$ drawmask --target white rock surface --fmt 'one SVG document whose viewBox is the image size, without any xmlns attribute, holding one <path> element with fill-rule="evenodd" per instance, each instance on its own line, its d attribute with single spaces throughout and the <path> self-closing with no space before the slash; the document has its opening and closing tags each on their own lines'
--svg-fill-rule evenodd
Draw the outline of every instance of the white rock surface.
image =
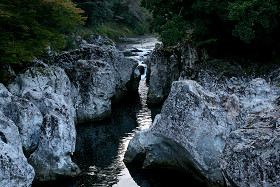
<svg viewBox="0 0 280 187">
<path fill-rule="evenodd" d="M 28 163 L 26 158 L 23 153 L 21 141 L 17 126 L 0 111 L 0 169 L 0 186 L 12 187 L 17 186 L 23 187 L 24 186 L 29 186 L 31 185 L 35 175 L 34 169 Z"/>
<path fill-rule="evenodd" d="M 174 168 L 184 168 L 185 172 L 190 170 L 195 171 L 197 177 L 202 179 L 205 178 L 213 184 L 224 185 L 224 177 L 220 166 L 220 162 L 223 158 L 222 153 L 225 146 L 225 141 L 231 132 L 240 128 L 246 124 L 248 120 L 255 117 L 259 112 L 269 110 L 277 109 L 277 100 L 280 94 L 279 88 L 274 87 L 269 84 L 263 79 L 258 78 L 253 80 L 248 83 L 244 83 L 246 86 L 242 88 L 237 88 L 234 93 L 226 93 L 227 84 L 220 89 L 216 89 L 215 92 L 210 92 L 202 87 L 196 82 L 191 80 L 179 81 L 173 82 L 171 91 L 163 106 L 161 113 L 156 119 L 148 131 L 138 133 L 130 142 L 125 158 L 126 163 L 137 162 L 143 163 L 143 167 L 160 167 L 160 163 L 164 163 Z M 166 143 L 176 142 L 179 153 L 171 152 Z M 174 162 L 174 158 L 180 157 L 180 152 L 184 152 L 186 156 L 184 157 L 185 162 Z M 162 137 L 160 139 L 155 137 Z"/>
</svg>

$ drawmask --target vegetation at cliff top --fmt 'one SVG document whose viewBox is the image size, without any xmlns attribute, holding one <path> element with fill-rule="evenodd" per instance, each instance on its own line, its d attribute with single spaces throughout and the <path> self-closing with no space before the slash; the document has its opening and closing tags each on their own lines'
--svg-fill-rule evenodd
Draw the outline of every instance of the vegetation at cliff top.
<svg viewBox="0 0 280 187">
<path fill-rule="evenodd" d="M 276 0 L 192 0 L 141 0 L 142 5 L 150 11 L 153 15 L 152 26 L 156 32 L 158 32 L 163 43 L 170 45 L 174 45 L 183 38 L 195 44 L 196 47 L 209 49 L 210 52 L 226 55 L 233 54 L 238 54 L 242 56 L 253 56 L 257 57 L 276 54 L 280 51 L 280 29 L 279 25 L 280 13 L 280 1 Z"/>
<path fill-rule="evenodd" d="M 0 67 L 6 64 L 15 64 L 15 66 L 31 61 L 36 57 L 42 57 L 48 49 L 46 49 L 49 45 L 52 51 L 58 51 L 64 49 L 70 49 L 72 44 L 76 39 L 76 35 L 84 36 L 95 33 L 106 35 L 113 38 L 123 35 L 142 34 L 146 32 L 148 27 L 146 22 L 149 17 L 147 11 L 140 7 L 138 0 L 76 0 L 72 2 L 71 0 L 0 0 Z"/>
<path fill-rule="evenodd" d="M 26 62 L 32 60 L 34 57 L 43 55 L 46 51 L 46 47 L 49 46 L 55 51 L 64 47 L 65 43 L 64 36 L 75 31 L 77 27 L 83 24 L 85 19 L 81 15 L 84 11 L 79 8 L 69 0 L 1 0 L 0 5 L 0 64 Z"/>
<path fill-rule="evenodd" d="M 116 40 L 116 36 L 121 35 L 129 35 L 134 34 L 138 35 L 143 34 L 148 32 L 148 25 L 147 21 L 149 20 L 150 16 L 147 10 L 141 7 L 139 0 L 73 0 L 79 5 L 77 6 L 85 10 L 84 16 L 88 18 L 86 21 L 86 27 L 89 28 L 95 32 L 109 37 Z"/>
</svg>

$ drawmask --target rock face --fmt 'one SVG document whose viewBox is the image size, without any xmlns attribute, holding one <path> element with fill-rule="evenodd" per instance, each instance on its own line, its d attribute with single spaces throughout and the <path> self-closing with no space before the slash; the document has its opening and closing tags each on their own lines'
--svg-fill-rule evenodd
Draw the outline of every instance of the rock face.
<svg viewBox="0 0 280 187">
<path fill-rule="evenodd" d="M 116 84 L 116 80 L 114 75 L 113 70 L 108 64 L 102 61 L 96 60 L 78 60 L 74 65 L 71 70 L 72 70 L 70 77 L 72 81 L 72 96 L 75 108 L 76 108 L 78 121 L 81 122 L 96 120 L 102 119 L 110 115 L 111 111 L 111 99 L 115 92 Z M 69 69 L 68 72 L 69 75 Z"/>
<path fill-rule="evenodd" d="M 71 109 L 63 99 L 63 96 L 50 92 L 46 91 L 42 92 L 30 91 L 23 96 L 32 102 L 37 106 L 44 116 L 41 131 L 39 144 L 37 149 L 32 153 L 28 159 L 29 163 L 33 166 L 36 172 L 36 179 L 42 181 L 53 180 L 60 176 L 74 176 L 78 174 L 80 170 L 76 164 L 72 162 L 70 155 L 72 155 L 75 150 L 76 136 L 76 131 L 73 116 L 71 113 Z"/>
<path fill-rule="evenodd" d="M 209 181 L 213 184 L 224 185 L 224 178 L 222 170 L 220 167 L 220 161 L 225 145 L 226 140 L 230 133 L 240 128 L 252 117 L 262 111 L 276 109 L 280 90 L 270 85 L 263 79 L 258 78 L 246 83 L 239 85 L 238 83 L 233 90 L 232 80 L 222 86 L 215 89 L 211 92 L 204 88 L 195 81 L 189 80 L 173 82 L 171 91 L 162 108 L 161 114 L 157 116 L 153 124 L 147 132 L 140 132 L 134 137 L 130 143 L 124 160 L 128 163 L 134 162 L 143 163 L 143 167 L 160 167 L 166 165 L 178 169 L 183 168 L 186 172 L 195 174 L 199 179 Z M 178 151 L 171 150 L 169 145 L 173 145 Z M 182 152 L 186 156 L 180 156 Z M 217 86 L 214 82 L 213 87 Z"/>
<path fill-rule="evenodd" d="M 21 141 L 25 155 L 28 156 L 35 151 L 38 145 L 40 136 L 42 123 L 43 119 L 42 115 L 38 108 L 31 102 L 25 99 L 14 96 L 5 88 L 3 84 L 0 84 L 0 109 L 6 117 L 10 118 L 20 130 L 20 135 Z"/>
<path fill-rule="evenodd" d="M 3 109 L 3 113 L 8 117 L 17 125 L 20 130 L 20 135 L 23 148 L 24 152 L 27 157 L 32 153 L 35 151 L 38 146 L 40 139 L 41 128 L 42 128 L 43 117 L 41 113 L 37 107 L 31 102 L 25 99 L 16 97 L 12 97 L 11 102 L 6 105 Z"/>
<path fill-rule="evenodd" d="M 74 108 L 71 94 L 72 92 L 71 87 L 71 83 L 68 77 L 63 69 L 59 67 L 53 66 L 49 66 L 45 67 L 33 67 L 29 68 L 23 73 L 18 75 L 12 83 L 8 85 L 8 88 L 12 94 L 22 98 L 27 92 L 43 92 L 45 91 L 54 93 L 63 97 L 63 99 L 71 108 L 72 117 L 76 119 L 76 112 Z"/>
<path fill-rule="evenodd" d="M 34 169 L 36 174 L 35 180 L 43 181 L 54 180 L 59 177 L 74 176 L 81 172 L 78 166 L 71 161 L 71 156 L 75 150 L 76 138 L 76 134 L 75 123 L 79 123 L 88 121 L 99 120 L 109 116 L 111 112 L 111 103 L 122 98 L 129 89 L 137 90 L 139 81 L 141 76 L 138 70 L 136 71 L 137 63 L 125 58 L 116 48 L 113 42 L 107 39 L 93 37 L 91 40 L 93 44 L 88 44 L 84 41 L 80 41 L 80 48 L 70 52 L 64 52 L 54 56 L 53 61 L 43 62 L 39 60 L 34 60 L 31 66 L 18 75 L 8 86 L 9 91 L 0 83 L 0 125 L 4 126 L 0 130 L 1 155 L 0 182 L 4 186 L 8 185 L 11 180 L 11 186 L 30 186 L 34 177 Z M 12 130 L 8 130 L 10 134 L 5 131 L 7 124 L 11 126 Z M 11 132 L 15 133 L 13 138 Z"/>
<path fill-rule="evenodd" d="M 93 44 L 84 44 L 78 49 L 71 52 L 65 52 L 60 54 L 55 57 L 55 63 L 65 69 L 66 72 L 69 77 L 72 84 L 72 97 L 77 113 L 78 121 L 81 122 L 90 121 L 104 118 L 110 114 L 111 110 L 111 101 L 116 102 L 120 100 L 128 90 L 135 89 L 134 83 L 137 83 L 138 77 L 134 77 L 134 71 L 137 66 L 135 61 L 125 58 L 121 52 L 117 50 L 114 45 L 102 45 L 98 42 Z"/>
<path fill-rule="evenodd" d="M 24 73 L 19 75 L 13 83 L 9 85 L 11 91 L 16 97 L 7 91 L 11 101 L 8 103 L 3 104 L 3 110 L 18 126 L 20 130 L 21 138 L 28 162 L 32 165 L 36 173 L 35 179 L 40 181 L 53 180 L 60 176 L 72 176 L 77 175 L 80 171 L 77 165 L 72 162 L 70 156 L 75 150 L 76 137 L 75 120 L 75 111 L 72 102 L 70 91 L 71 85 L 69 79 L 63 70 L 58 67 L 47 67 L 41 68 L 33 67 L 35 68 L 30 68 Z"/>
<path fill-rule="evenodd" d="M 0 169 L 0 185 L 9 187 L 16 186 L 31 186 L 35 174 L 34 170 L 28 163 L 26 158 L 23 153 L 21 141 L 17 126 L 0 111 Z"/>
<path fill-rule="evenodd" d="M 280 168 L 279 170 L 280 158 L 279 154 L 280 148 L 280 110 L 275 111 L 266 111 L 256 116 L 249 121 L 249 124 L 242 128 L 232 132 L 227 139 L 225 148 L 222 155 L 221 167 L 230 185 L 237 186 L 280 186 Z"/>
<path fill-rule="evenodd" d="M 147 103 L 153 105 L 162 104 L 167 97 L 170 91 L 172 82 L 178 80 L 178 79 L 180 75 L 180 67 L 181 69 L 179 62 L 180 61 L 179 56 L 174 53 L 173 49 L 163 49 L 162 46 L 157 46 L 153 51 L 147 58 L 146 62 L 148 67 L 147 74 L 147 80 L 149 84 L 149 89 L 147 99 Z"/>
</svg>

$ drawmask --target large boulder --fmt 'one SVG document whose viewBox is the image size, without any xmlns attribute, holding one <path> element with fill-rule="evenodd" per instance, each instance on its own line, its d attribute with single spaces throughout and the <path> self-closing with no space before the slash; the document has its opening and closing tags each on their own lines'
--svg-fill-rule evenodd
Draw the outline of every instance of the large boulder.
<svg viewBox="0 0 280 187">
<path fill-rule="evenodd" d="M 128 90 L 135 89 L 135 80 L 139 82 L 139 78 L 134 76 L 134 71 L 138 64 L 133 60 L 124 57 L 122 53 L 113 45 L 106 45 L 96 44 L 94 41 L 94 44 L 83 44 L 80 48 L 70 52 L 64 52 L 57 55 L 54 60 L 55 64 L 63 68 L 64 68 L 72 83 L 72 89 L 73 91 L 72 96 L 77 113 L 79 122 L 98 120 L 108 116 L 111 111 L 111 102 L 118 102 L 125 94 Z"/>
<path fill-rule="evenodd" d="M 59 177 L 70 176 L 74 176 L 81 172 L 76 164 L 72 162 L 70 155 L 71 156 L 75 150 L 76 138 L 76 132 L 74 120 L 72 115 L 70 106 L 64 101 L 64 97 L 51 92 L 51 88 L 43 92 L 33 91 L 29 91 L 22 96 L 27 99 L 36 105 L 43 114 L 43 122 L 41 130 L 40 139 L 39 144 L 36 150 L 32 153 L 28 159 L 29 163 L 33 166 L 36 172 L 36 176 L 35 179 L 41 181 L 54 180 Z"/>
<path fill-rule="evenodd" d="M 149 83 L 149 87 L 147 99 L 147 103 L 151 105 L 155 105 L 162 104 L 167 97 L 170 91 L 172 82 L 178 80 L 178 79 L 180 75 L 180 64 L 179 55 L 176 55 L 175 49 L 171 49 L 167 48 L 166 50 L 163 46 L 157 46 L 147 58 L 146 62 L 147 64 L 147 82 Z"/>
<path fill-rule="evenodd" d="M 57 177 L 66 176 L 72 176 L 77 175 L 80 171 L 76 164 L 73 163 L 70 156 L 75 151 L 76 135 L 75 123 L 76 115 L 72 100 L 72 93 L 70 80 L 62 68 L 53 66 L 51 67 L 33 67 L 29 68 L 23 73 L 19 74 L 15 81 L 8 86 L 11 92 L 15 95 L 22 98 L 11 99 L 11 103 L 6 105 L 8 115 L 18 124 L 23 137 L 22 139 L 25 146 L 29 146 L 29 149 L 26 149 L 26 155 L 30 164 L 34 167 L 36 174 L 35 179 L 43 181 L 56 179 Z M 19 123 L 27 122 L 27 126 Z M 23 115 L 28 115 L 27 121 Z M 26 109 L 25 111 L 25 106 L 33 111 Z M 37 120 L 41 120 L 41 123 L 37 123 Z M 26 128 L 21 129 L 22 125 Z M 40 119 L 38 118 L 40 113 L 41 115 Z M 29 132 L 34 134 L 28 135 Z"/>
<path fill-rule="evenodd" d="M 220 169 L 219 168 L 219 162 L 218 158 L 224 148 L 225 140 L 230 131 L 236 129 L 239 123 L 239 113 L 240 108 L 238 98 L 234 95 L 225 95 L 226 99 L 223 101 L 216 95 L 203 89 L 201 86 L 194 81 L 188 80 L 184 81 L 178 81 L 173 83 L 171 91 L 167 99 L 162 108 L 161 115 L 158 115 L 152 126 L 149 129 L 152 133 L 161 135 L 167 139 L 165 141 L 170 142 L 171 139 L 179 144 L 180 152 L 186 152 L 185 162 L 173 162 L 177 164 L 176 168 L 185 168 L 186 171 L 195 169 L 209 180 L 215 183 L 223 184 L 223 177 Z M 144 162 L 152 165 L 159 158 L 147 156 Z M 174 159 L 171 157 L 165 157 L 165 162 L 168 163 Z"/>
<path fill-rule="evenodd" d="M 26 158 L 23 153 L 21 141 L 18 129 L 18 127 L 0 111 L 0 186 L 5 186 L 9 187 L 18 186 L 22 187 L 27 186 L 31 186 L 33 180 L 35 175 L 34 169 L 28 163 Z"/>
<path fill-rule="evenodd" d="M 20 136 L 24 152 L 27 157 L 34 152 L 38 145 L 40 136 L 42 123 L 43 119 L 42 115 L 38 108 L 31 102 L 25 99 L 14 96 L 0 83 L 0 109 L 5 115 L 12 120 L 19 129 Z"/>
<path fill-rule="evenodd" d="M 269 111 L 263 112 L 254 117 L 242 128 L 232 132 L 227 139 L 224 151 L 223 151 L 221 163 L 221 167 L 229 185 L 236 186 L 280 186 L 280 170 L 279 166 L 280 162 L 280 110 L 275 111 Z"/>
<path fill-rule="evenodd" d="M 72 68 L 67 70 L 70 78 L 72 82 L 72 96 L 77 115 L 78 122 L 83 122 L 103 119 L 111 114 L 111 100 L 115 93 L 116 85 L 116 79 L 114 73 L 114 71 L 111 66 L 103 61 L 95 60 L 79 60 L 73 64 Z"/>
<path fill-rule="evenodd" d="M 59 67 L 53 66 L 48 66 L 44 67 L 31 67 L 22 73 L 19 74 L 12 83 L 8 85 L 8 88 L 11 93 L 16 96 L 21 97 L 26 93 L 30 91 L 35 92 L 33 91 L 42 92 L 51 89 L 51 92 L 55 93 L 59 95 L 63 96 L 63 100 L 70 106 L 72 116 L 76 121 L 76 112 L 73 106 L 72 96 L 71 83 L 67 75 L 63 69 Z"/>
<path fill-rule="evenodd" d="M 182 171 L 195 178 L 202 181 L 206 181 L 206 178 L 198 173 L 196 169 L 191 166 L 195 163 L 199 165 L 192 157 L 188 151 L 181 145 L 177 142 L 158 133 L 154 133 L 149 130 L 144 130 L 136 133 L 134 137 L 129 144 L 129 145 L 124 157 L 124 162 L 128 165 L 140 165 L 144 169 L 160 169 L 158 168 L 167 169 L 174 169 Z M 155 120 L 160 119 L 158 115 Z"/>
<path fill-rule="evenodd" d="M 3 113 L 8 117 L 18 126 L 23 147 L 24 152 L 27 157 L 36 150 L 37 147 L 39 142 L 42 125 L 43 119 L 43 117 L 41 113 L 37 107 L 31 102 L 25 99 L 16 97 L 13 97 L 11 102 L 6 105 L 3 110 Z"/>
<path fill-rule="evenodd" d="M 143 163 L 143 167 L 161 167 L 158 165 L 168 165 L 174 168 L 182 168 L 189 173 L 190 169 L 199 178 L 206 179 L 212 183 L 222 185 L 224 184 L 224 177 L 220 168 L 220 159 L 225 145 L 225 141 L 231 132 L 238 129 L 243 126 L 245 121 L 249 120 L 254 117 L 256 113 L 265 110 L 277 109 L 277 100 L 280 90 L 270 85 L 263 79 L 255 79 L 247 83 L 243 88 L 239 83 L 234 93 L 227 93 L 226 90 L 232 85 L 223 85 L 221 89 L 216 89 L 217 92 L 210 92 L 194 81 L 189 80 L 173 82 L 171 91 L 162 108 L 161 114 L 157 116 L 154 122 L 147 132 L 140 132 L 133 138 L 129 145 L 128 150 L 125 156 L 125 161 L 129 163 L 135 161 Z M 176 147 L 180 152 L 171 151 L 166 142 L 175 147 L 174 142 L 178 144 Z M 181 158 L 179 152 L 185 153 L 184 162 L 178 161 L 174 161 L 174 158 Z M 147 142 L 142 140 L 147 138 Z"/>
</svg>

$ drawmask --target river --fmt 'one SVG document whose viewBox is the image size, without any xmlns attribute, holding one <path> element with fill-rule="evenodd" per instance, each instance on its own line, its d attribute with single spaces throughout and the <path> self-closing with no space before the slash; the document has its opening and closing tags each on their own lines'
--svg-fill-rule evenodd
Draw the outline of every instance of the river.
<svg viewBox="0 0 280 187">
<path fill-rule="evenodd" d="M 100 186 L 129 187 L 134 187 L 141 186 L 145 187 L 154 186 L 180 186 L 185 179 L 184 174 L 178 172 L 166 170 L 154 171 L 145 171 L 135 168 L 127 168 L 123 161 L 124 155 L 130 140 L 137 131 L 148 128 L 151 124 L 156 114 L 160 113 L 160 108 L 149 108 L 146 103 L 148 87 L 147 88 L 144 74 L 141 79 L 139 87 L 139 93 L 135 95 L 128 97 L 120 104 L 112 106 L 112 114 L 111 118 L 102 121 L 85 124 L 77 126 L 77 139 L 76 150 L 72 158 L 75 163 L 83 170 L 82 174 L 78 177 L 44 183 L 34 184 L 33 186 L 39 186 L 80 187 Z M 149 35 L 132 38 L 127 38 L 117 45 L 118 49 L 123 52 L 127 58 L 134 58 L 139 64 L 143 63 L 148 53 L 150 53 L 158 42 L 154 35 Z"/>
</svg>

